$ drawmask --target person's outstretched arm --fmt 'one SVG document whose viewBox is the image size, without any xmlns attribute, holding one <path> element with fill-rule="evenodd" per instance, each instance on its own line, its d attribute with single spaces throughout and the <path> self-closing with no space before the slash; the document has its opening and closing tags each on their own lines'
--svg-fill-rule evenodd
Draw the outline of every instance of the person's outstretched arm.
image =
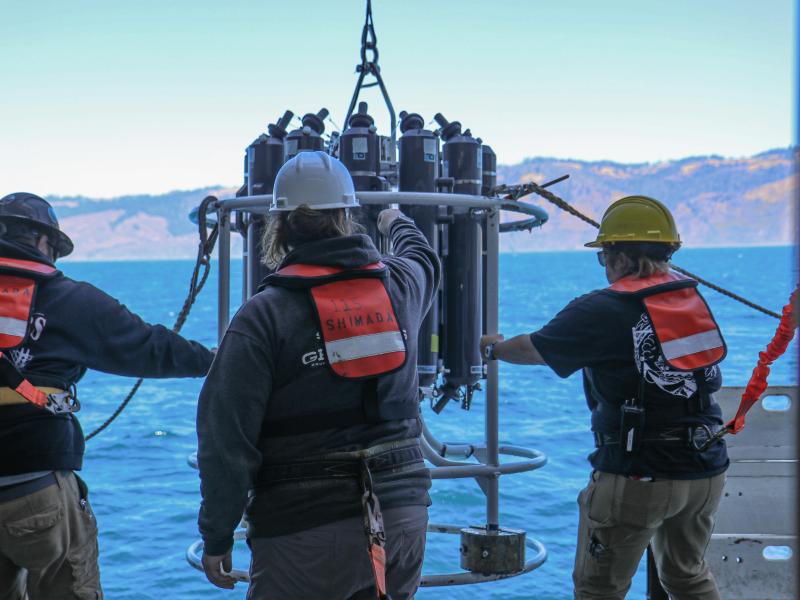
<svg viewBox="0 0 800 600">
<path fill-rule="evenodd" d="M 175 377 L 199 377 L 206 374 L 214 357 L 211 351 L 200 343 L 188 340 L 161 325 L 148 324 L 114 298 L 88 283 L 76 282 L 61 299 L 62 306 L 73 315 L 74 334 L 65 350 L 69 354 L 65 359 L 88 368 L 123 376 L 156 378 Z"/>
<path fill-rule="evenodd" d="M 529 334 L 522 334 L 505 341 L 503 334 L 483 335 L 480 342 L 481 354 L 486 360 L 499 360 L 515 364 L 540 365 L 546 364 L 544 360 L 534 345 Z M 487 349 L 491 349 L 491 355 L 487 355 Z"/>
</svg>

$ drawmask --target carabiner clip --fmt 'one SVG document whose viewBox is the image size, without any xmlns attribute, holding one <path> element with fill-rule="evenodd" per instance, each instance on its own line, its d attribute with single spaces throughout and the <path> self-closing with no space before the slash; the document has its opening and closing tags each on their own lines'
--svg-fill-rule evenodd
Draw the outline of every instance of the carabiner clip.
<svg viewBox="0 0 800 600">
<path fill-rule="evenodd" d="M 61 414 L 78 412 L 81 407 L 80 403 L 72 385 L 70 390 L 65 392 L 50 394 L 47 395 L 47 405 L 43 408 L 54 414 Z"/>
<path fill-rule="evenodd" d="M 699 452 L 703 452 L 709 448 L 713 444 L 719 441 L 721 441 L 724 436 L 731 432 L 730 426 L 726 425 L 714 434 L 708 437 L 702 445 L 698 446 L 694 443 L 694 440 L 692 440 L 692 444 L 695 449 Z"/>
</svg>

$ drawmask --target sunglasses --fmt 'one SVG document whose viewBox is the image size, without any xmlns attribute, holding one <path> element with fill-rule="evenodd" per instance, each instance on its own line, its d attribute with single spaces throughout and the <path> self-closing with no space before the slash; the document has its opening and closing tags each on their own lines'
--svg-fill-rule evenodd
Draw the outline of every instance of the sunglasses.
<svg viewBox="0 0 800 600">
<path fill-rule="evenodd" d="M 599 265 L 605 267 L 606 265 L 607 255 L 606 251 L 601 251 L 597 252 L 597 258 Z"/>
</svg>

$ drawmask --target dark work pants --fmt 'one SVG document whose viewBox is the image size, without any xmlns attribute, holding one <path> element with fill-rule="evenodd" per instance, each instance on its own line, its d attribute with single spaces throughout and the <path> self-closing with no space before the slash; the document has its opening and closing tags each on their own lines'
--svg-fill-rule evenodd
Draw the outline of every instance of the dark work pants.
<svg viewBox="0 0 800 600">
<path fill-rule="evenodd" d="M 252 555 L 250 570 L 251 580 L 247 600 L 297 599 L 356 600 L 375 598 L 374 580 L 367 552 L 367 542 L 361 517 L 334 522 L 293 534 L 268 538 L 254 538 L 250 540 Z M 387 587 L 392 600 L 412 600 L 420 581 L 428 517 L 426 506 L 407 506 L 384 510 L 383 515 L 387 538 Z"/>
</svg>

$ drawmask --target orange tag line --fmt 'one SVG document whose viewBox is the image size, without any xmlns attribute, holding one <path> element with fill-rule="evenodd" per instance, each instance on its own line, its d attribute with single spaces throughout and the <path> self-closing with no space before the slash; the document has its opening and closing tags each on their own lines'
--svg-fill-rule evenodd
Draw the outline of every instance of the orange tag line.
<svg viewBox="0 0 800 600">
<path fill-rule="evenodd" d="M 788 304 L 783 307 L 782 316 L 775 334 L 764 352 L 760 354 L 759 361 L 754 369 L 743 394 L 735 417 L 729 422 L 727 426 L 732 434 L 736 434 L 743 429 L 745 422 L 745 415 L 758 400 L 767 386 L 767 376 L 772 362 L 784 354 L 795 333 L 799 323 L 793 318 L 794 304 L 798 292 L 796 288 L 791 295 Z M 766 374 L 762 374 L 762 369 L 766 369 Z"/>
<path fill-rule="evenodd" d="M 369 551 L 371 563 L 376 584 L 377 598 L 382 599 L 387 596 L 385 567 L 386 563 L 386 556 L 384 548 L 376 544 L 370 544 Z"/>
</svg>

